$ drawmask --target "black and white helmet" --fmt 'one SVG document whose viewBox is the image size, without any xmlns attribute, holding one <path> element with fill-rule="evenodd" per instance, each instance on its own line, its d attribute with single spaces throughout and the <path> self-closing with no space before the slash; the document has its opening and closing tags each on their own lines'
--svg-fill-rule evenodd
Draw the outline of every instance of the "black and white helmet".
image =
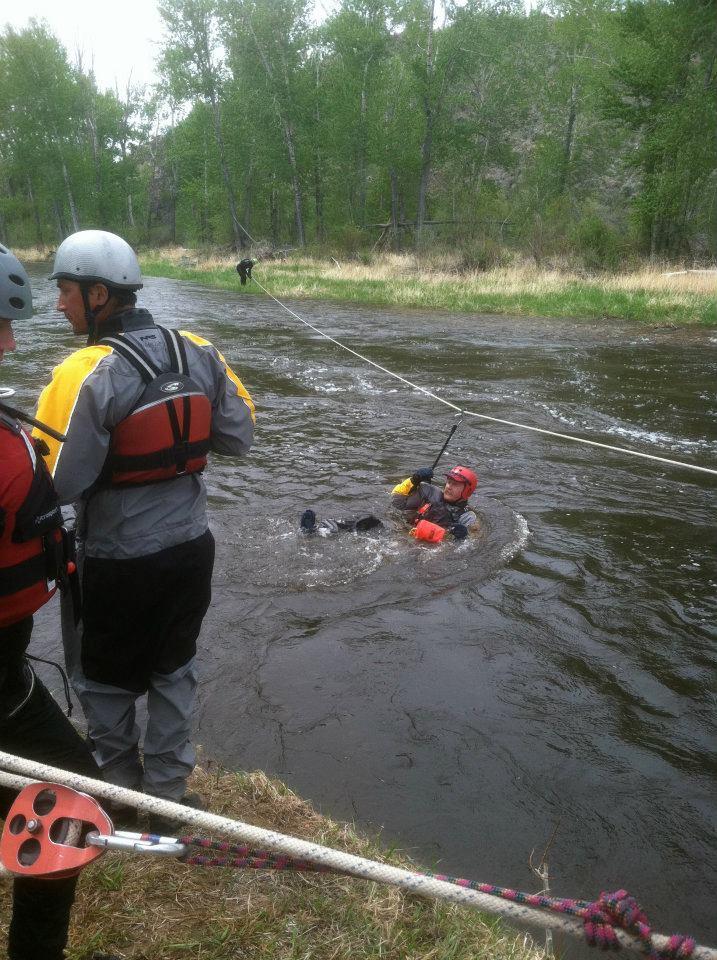
<svg viewBox="0 0 717 960">
<path fill-rule="evenodd" d="M 85 230 L 72 234 L 62 242 L 56 253 L 51 280 L 64 279 L 90 283 L 103 283 L 110 287 L 123 290 L 137 290 L 143 286 L 139 263 L 135 253 L 125 240 L 110 232 L 98 230 Z"/>
<path fill-rule="evenodd" d="M 7 248 L 0 243 L 0 319 L 15 320 L 27 319 L 33 316 L 32 296 L 30 282 L 27 272 L 15 255 Z"/>
</svg>

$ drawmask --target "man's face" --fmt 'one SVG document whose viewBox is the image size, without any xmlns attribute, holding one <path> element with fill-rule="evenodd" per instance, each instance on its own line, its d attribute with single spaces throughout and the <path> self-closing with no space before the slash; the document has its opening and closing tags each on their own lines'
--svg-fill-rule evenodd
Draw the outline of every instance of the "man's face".
<svg viewBox="0 0 717 960">
<path fill-rule="evenodd" d="M 73 333 L 78 335 L 87 333 L 88 329 L 85 306 L 79 282 L 59 278 L 57 285 L 59 292 L 58 296 L 57 309 L 64 314 L 72 327 Z M 107 288 L 101 283 L 91 285 L 88 291 L 88 300 L 90 309 L 94 310 L 106 303 L 108 296 Z"/>
<path fill-rule="evenodd" d="M 0 361 L 2 361 L 5 352 L 13 352 L 16 348 L 16 344 L 13 333 L 11 321 L 6 319 L 0 319 Z"/>
<path fill-rule="evenodd" d="M 453 503 L 463 499 L 463 495 L 465 487 L 463 482 L 457 481 L 450 477 L 447 476 L 443 492 L 444 500 L 449 503 Z"/>
</svg>

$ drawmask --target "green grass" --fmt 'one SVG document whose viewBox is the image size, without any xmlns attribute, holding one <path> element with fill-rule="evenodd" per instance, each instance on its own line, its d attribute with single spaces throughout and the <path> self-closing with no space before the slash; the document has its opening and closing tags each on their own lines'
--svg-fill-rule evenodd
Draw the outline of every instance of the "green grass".
<svg viewBox="0 0 717 960">
<path fill-rule="evenodd" d="M 284 262 L 266 261 L 255 266 L 256 278 L 278 299 L 292 298 L 325 299 L 375 306 L 440 310 L 461 313 L 503 314 L 584 320 L 622 320 L 654 326 L 717 326 L 717 299 L 711 278 L 664 279 L 664 275 L 650 272 L 623 277 L 578 277 L 574 274 L 521 269 L 466 274 L 432 273 L 397 257 L 393 266 L 348 264 L 341 267 L 306 259 Z M 142 264 L 145 274 L 192 281 L 244 295 L 264 295 L 254 283 L 242 288 L 233 266 L 210 261 L 187 264 L 157 255 L 144 258 Z"/>
</svg>

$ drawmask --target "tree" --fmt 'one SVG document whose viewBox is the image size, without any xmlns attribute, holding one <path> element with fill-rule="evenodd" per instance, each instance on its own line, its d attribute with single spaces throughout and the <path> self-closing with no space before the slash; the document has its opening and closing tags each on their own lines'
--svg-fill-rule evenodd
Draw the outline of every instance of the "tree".
<svg viewBox="0 0 717 960">
<path fill-rule="evenodd" d="M 231 220 L 233 235 L 237 248 L 244 249 L 251 238 L 238 217 L 236 197 L 226 149 L 222 120 L 221 93 L 225 78 L 220 56 L 218 0 L 161 0 L 158 9 L 167 27 L 169 37 L 161 59 L 161 71 L 174 102 L 185 102 L 199 97 L 210 107 L 220 164 Z"/>
<path fill-rule="evenodd" d="M 305 233 L 301 168 L 299 153 L 299 130 L 306 126 L 311 113 L 307 110 L 308 90 L 306 71 L 302 69 L 307 59 L 309 34 L 307 0 L 233 0 L 222 6 L 225 22 L 225 38 L 234 77 L 240 87 L 251 90 L 253 78 L 257 95 L 270 103 L 284 143 L 289 171 L 293 201 L 296 237 L 300 247 L 305 245 Z"/>
<path fill-rule="evenodd" d="M 635 150 L 625 158 L 625 165 L 639 170 L 642 186 L 633 203 L 642 235 L 651 255 L 684 253 L 700 247 L 699 233 L 708 241 L 713 255 L 717 252 L 716 217 L 713 199 L 716 187 L 715 134 L 717 130 L 717 22 L 715 0 L 650 0 L 640 3 L 630 0 L 617 19 L 616 43 L 617 57 L 605 89 L 605 115 L 624 124 L 635 138 Z"/>
</svg>

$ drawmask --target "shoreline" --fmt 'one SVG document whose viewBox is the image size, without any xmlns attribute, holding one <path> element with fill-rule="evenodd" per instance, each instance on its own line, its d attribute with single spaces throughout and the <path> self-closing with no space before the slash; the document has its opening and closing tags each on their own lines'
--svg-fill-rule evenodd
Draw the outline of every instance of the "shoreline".
<svg viewBox="0 0 717 960">
<path fill-rule="evenodd" d="M 457 313 L 607 322 L 626 321 L 649 328 L 662 327 L 710 329 L 717 327 L 717 269 L 682 269 L 667 265 L 645 265 L 631 272 L 619 274 L 590 274 L 565 267 L 539 268 L 529 262 L 484 270 L 464 269 L 459 253 L 439 253 L 421 258 L 411 254 L 367 254 L 340 262 L 332 257 L 315 257 L 293 253 L 282 259 L 259 259 L 255 268 L 257 279 L 278 299 L 331 301 L 384 308 L 404 308 Z M 242 295 L 266 296 L 252 281 L 242 288 L 235 266 L 239 255 L 205 253 L 180 247 L 139 251 L 144 275 L 190 281 Z M 16 251 L 21 260 L 34 263 L 52 257 L 50 248 Z"/>
<path fill-rule="evenodd" d="M 651 327 L 661 326 L 717 328 L 717 272 L 676 272 L 647 269 L 631 274 L 602 276 L 582 276 L 577 273 L 524 266 L 458 273 L 447 257 L 440 258 L 429 269 L 413 257 L 387 255 L 370 263 L 325 261 L 306 257 L 260 261 L 255 268 L 258 280 L 277 298 L 328 300 L 368 306 L 439 310 L 464 314 L 477 313 L 585 321 L 627 321 Z M 241 287 L 234 259 L 196 256 L 189 251 L 145 253 L 140 258 L 145 275 L 192 281 L 241 294 L 266 295 L 255 286 Z"/>
</svg>

